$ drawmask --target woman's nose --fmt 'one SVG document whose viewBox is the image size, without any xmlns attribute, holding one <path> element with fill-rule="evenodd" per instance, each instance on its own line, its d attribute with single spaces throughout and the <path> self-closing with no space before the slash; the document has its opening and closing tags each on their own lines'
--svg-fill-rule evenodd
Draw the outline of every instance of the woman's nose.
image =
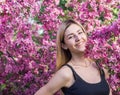
<svg viewBox="0 0 120 95">
<path fill-rule="evenodd" d="M 75 36 L 75 40 L 76 42 L 80 41 L 80 39 L 76 34 Z"/>
</svg>

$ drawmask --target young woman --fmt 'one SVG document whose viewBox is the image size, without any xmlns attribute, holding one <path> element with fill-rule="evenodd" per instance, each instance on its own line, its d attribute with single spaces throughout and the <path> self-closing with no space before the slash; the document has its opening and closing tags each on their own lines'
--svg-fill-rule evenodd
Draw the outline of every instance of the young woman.
<svg viewBox="0 0 120 95">
<path fill-rule="evenodd" d="M 112 95 L 111 91 L 108 84 L 106 80 L 107 77 L 108 79 L 108 73 L 107 75 L 106 70 L 102 70 L 94 61 L 84 56 L 85 50 L 86 48 L 87 36 L 86 32 L 82 26 L 82 25 L 75 21 L 76 20 L 69 19 L 62 23 L 57 34 L 57 71 L 56 73 L 47 84 L 38 90 L 35 94 L 36 95 L 54 95 L 54 93 L 61 89 L 64 95 Z"/>
</svg>

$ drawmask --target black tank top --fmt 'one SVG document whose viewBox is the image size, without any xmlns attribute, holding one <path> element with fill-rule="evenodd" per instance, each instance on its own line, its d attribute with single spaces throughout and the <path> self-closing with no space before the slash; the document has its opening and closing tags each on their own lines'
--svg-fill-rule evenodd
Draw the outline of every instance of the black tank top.
<svg viewBox="0 0 120 95">
<path fill-rule="evenodd" d="M 68 87 L 70 88 L 64 87 L 60 89 L 63 91 L 64 95 L 109 95 L 110 90 L 109 87 L 109 86 L 105 79 L 105 75 L 103 69 L 102 72 L 100 75 L 101 77 L 101 81 L 97 83 L 89 83 L 83 80 L 74 70 L 70 65 L 66 64 L 72 71 L 75 81 L 72 86 Z M 93 76 L 94 78 L 94 75 L 90 75 Z"/>
</svg>

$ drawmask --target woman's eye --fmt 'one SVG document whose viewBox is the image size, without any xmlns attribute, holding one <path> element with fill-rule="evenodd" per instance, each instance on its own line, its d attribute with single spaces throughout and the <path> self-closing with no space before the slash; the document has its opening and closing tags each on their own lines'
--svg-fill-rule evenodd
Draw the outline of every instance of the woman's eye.
<svg viewBox="0 0 120 95">
<path fill-rule="evenodd" d="M 68 39 L 70 39 L 74 36 L 69 36 Z"/>
<path fill-rule="evenodd" d="M 78 34 L 82 34 L 84 32 L 78 32 Z"/>
</svg>

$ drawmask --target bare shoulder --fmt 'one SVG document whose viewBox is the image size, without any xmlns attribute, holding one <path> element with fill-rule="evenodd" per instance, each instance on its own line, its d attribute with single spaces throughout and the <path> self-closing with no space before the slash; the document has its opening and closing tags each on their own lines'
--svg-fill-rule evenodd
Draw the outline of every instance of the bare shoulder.
<svg viewBox="0 0 120 95">
<path fill-rule="evenodd" d="M 66 80 L 70 80 L 72 76 L 72 72 L 70 68 L 68 66 L 64 66 L 60 68 L 56 73 L 58 75 L 62 78 Z"/>
<path fill-rule="evenodd" d="M 50 95 L 54 95 L 52 94 L 54 93 L 63 87 L 67 86 L 71 79 L 71 78 L 70 74 L 71 76 L 70 72 L 71 73 L 70 69 L 66 66 L 64 66 L 60 68 L 53 76 L 49 81 L 44 87 L 44 89 L 47 89 L 47 91 L 53 93 Z M 43 95 L 42 93 L 41 95 Z M 46 95 L 45 93 L 44 95 Z"/>
</svg>

